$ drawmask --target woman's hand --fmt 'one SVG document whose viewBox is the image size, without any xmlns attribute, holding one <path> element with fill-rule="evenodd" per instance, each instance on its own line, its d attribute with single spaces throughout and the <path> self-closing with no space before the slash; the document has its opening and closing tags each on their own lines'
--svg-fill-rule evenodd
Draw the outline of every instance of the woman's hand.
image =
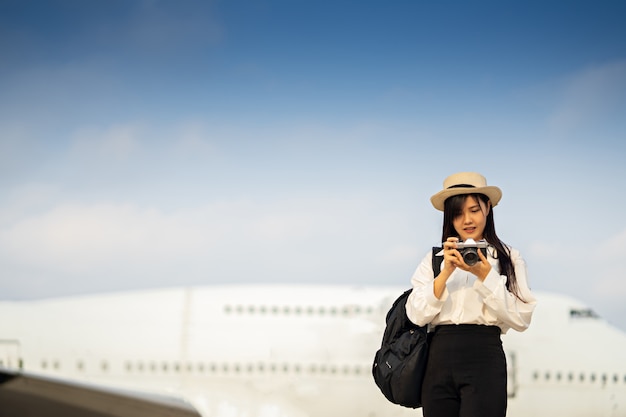
<svg viewBox="0 0 626 417">
<path fill-rule="evenodd" d="M 480 259 L 480 261 L 470 267 L 464 263 L 467 267 L 467 269 L 460 267 L 477 276 L 481 281 L 485 280 L 492 267 L 483 253 L 480 249 L 477 251 Z"/>
<path fill-rule="evenodd" d="M 445 270 L 449 276 L 459 265 L 464 264 L 462 257 L 460 253 L 457 249 L 457 244 L 459 239 L 455 237 L 450 237 L 443 243 L 444 255 L 443 253 L 444 261 L 444 265 L 441 271 Z"/>
<path fill-rule="evenodd" d="M 445 289 L 447 280 L 454 271 L 459 263 L 458 258 L 460 254 L 456 248 L 458 238 L 454 237 L 450 237 L 443 243 L 444 251 L 444 264 L 438 276 L 434 280 L 433 289 L 435 297 L 439 299 L 441 298 Z"/>
</svg>

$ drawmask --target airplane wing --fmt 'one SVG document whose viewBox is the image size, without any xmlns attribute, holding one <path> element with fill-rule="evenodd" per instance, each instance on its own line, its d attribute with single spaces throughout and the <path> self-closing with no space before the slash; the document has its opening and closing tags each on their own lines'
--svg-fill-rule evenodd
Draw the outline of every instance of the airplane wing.
<svg viewBox="0 0 626 417">
<path fill-rule="evenodd" d="M 189 403 L 177 398 L 120 390 L 78 382 L 73 382 L 0 368 L 0 417 L 32 417 L 36 416 L 59 417 L 202 417 Z"/>
</svg>

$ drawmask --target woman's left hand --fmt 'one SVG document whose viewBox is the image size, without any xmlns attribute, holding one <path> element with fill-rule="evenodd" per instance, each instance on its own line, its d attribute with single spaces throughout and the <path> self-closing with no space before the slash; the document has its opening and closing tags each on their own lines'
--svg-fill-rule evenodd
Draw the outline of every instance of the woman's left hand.
<svg viewBox="0 0 626 417">
<path fill-rule="evenodd" d="M 481 249 L 477 250 L 480 260 L 481 261 L 471 266 L 467 265 L 461 258 L 461 263 L 456 266 L 461 269 L 471 273 L 475 275 L 483 282 L 486 278 L 492 267 L 487 259 L 484 255 Z"/>
</svg>

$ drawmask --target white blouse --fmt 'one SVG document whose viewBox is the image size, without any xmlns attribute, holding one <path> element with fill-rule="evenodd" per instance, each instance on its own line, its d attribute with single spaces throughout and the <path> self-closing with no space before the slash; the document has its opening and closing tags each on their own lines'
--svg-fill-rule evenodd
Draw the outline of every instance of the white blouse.
<svg viewBox="0 0 626 417">
<path fill-rule="evenodd" d="M 478 324 L 499 326 L 503 335 L 511 328 L 518 331 L 523 331 L 529 326 L 536 301 L 528 286 L 526 263 L 517 250 L 510 247 L 510 254 L 516 276 L 519 298 L 506 289 L 507 276 L 499 274 L 499 262 L 494 256 L 495 249 L 489 246 L 487 259 L 493 267 L 483 282 L 474 275 L 457 268 L 448 279 L 440 300 L 434 296 L 434 275 L 432 267 L 432 250 L 424 257 L 411 279 L 413 290 L 406 303 L 407 316 L 414 323 L 421 326 L 430 324 L 432 329 L 438 325 L 461 324 Z"/>
</svg>

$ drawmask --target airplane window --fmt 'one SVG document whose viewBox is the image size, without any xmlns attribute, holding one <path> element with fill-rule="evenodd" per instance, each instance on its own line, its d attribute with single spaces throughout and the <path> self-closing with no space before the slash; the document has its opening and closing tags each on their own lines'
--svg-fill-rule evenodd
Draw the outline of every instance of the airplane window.
<svg viewBox="0 0 626 417">
<path fill-rule="evenodd" d="M 130 362 L 126 362 L 125 365 L 126 371 L 128 372 L 132 372 L 132 364 Z"/>
<path fill-rule="evenodd" d="M 162 365 L 162 370 L 163 372 L 167 372 L 168 371 L 168 367 L 167 363 L 163 362 Z"/>
<path fill-rule="evenodd" d="M 225 305 L 224 308 L 225 313 L 230 314 L 232 311 L 232 307 L 229 305 Z"/>
<path fill-rule="evenodd" d="M 549 381 L 551 376 L 549 371 L 545 373 L 545 378 L 548 382 Z"/>
<path fill-rule="evenodd" d="M 560 372 L 557 372 L 556 376 L 556 380 L 559 381 L 560 381 L 562 376 Z"/>
<path fill-rule="evenodd" d="M 109 371 L 108 370 L 109 366 L 107 362 L 106 361 L 102 361 L 101 364 L 101 368 L 103 372 Z"/>
<path fill-rule="evenodd" d="M 143 372 L 144 368 L 144 366 L 142 362 L 138 362 L 137 364 L 137 368 L 139 372 Z"/>
<path fill-rule="evenodd" d="M 570 309 L 570 317 L 573 318 L 585 318 L 598 319 L 599 317 L 593 310 L 589 309 L 577 309 L 574 308 Z"/>
<path fill-rule="evenodd" d="M 580 381 L 580 382 L 584 382 L 585 378 L 584 374 L 582 372 L 579 377 Z"/>
<path fill-rule="evenodd" d="M 573 373 L 570 372 L 568 375 L 568 379 L 570 382 L 573 381 L 574 377 Z"/>
<path fill-rule="evenodd" d="M 84 363 L 82 361 L 78 361 L 77 364 L 77 368 L 79 371 L 83 371 L 84 369 Z"/>
<path fill-rule="evenodd" d="M 536 380 L 539 378 L 539 374 L 536 370 L 533 374 L 533 379 Z"/>
<path fill-rule="evenodd" d="M 591 378 L 590 376 L 591 382 L 595 382 L 596 378 L 596 375 L 595 374 L 591 374 Z"/>
</svg>

